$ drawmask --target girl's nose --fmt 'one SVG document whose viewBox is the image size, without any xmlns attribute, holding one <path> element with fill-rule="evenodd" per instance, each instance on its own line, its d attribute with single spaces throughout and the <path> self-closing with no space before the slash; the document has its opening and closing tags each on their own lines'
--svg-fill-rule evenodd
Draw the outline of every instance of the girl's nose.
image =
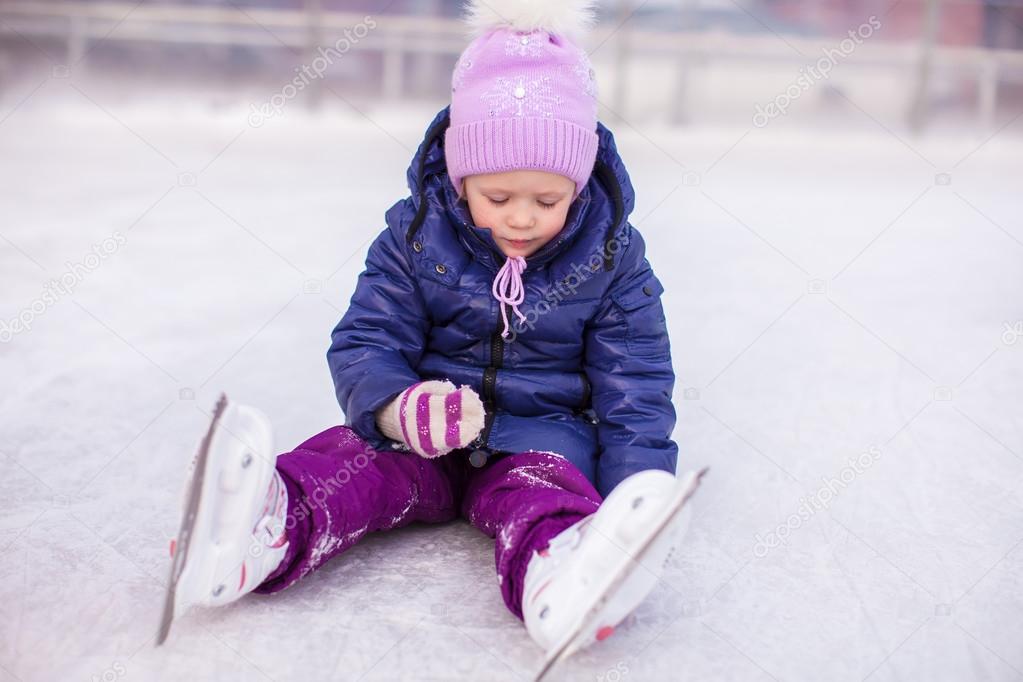
<svg viewBox="0 0 1023 682">
<path fill-rule="evenodd" d="M 531 213 L 525 210 L 519 209 L 512 212 L 509 217 L 508 222 L 509 226 L 516 229 L 524 229 L 530 227 L 533 222 L 533 217 Z"/>
</svg>

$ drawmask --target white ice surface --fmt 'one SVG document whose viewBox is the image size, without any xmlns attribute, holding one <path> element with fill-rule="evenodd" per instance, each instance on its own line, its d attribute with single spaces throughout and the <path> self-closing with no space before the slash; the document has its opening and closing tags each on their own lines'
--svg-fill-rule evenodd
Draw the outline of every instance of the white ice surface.
<svg viewBox="0 0 1023 682">
<path fill-rule="evenodd" d="M 1023 319 L 1023 224 L 1019 191 L 1023 159 L 1019 120 L 985 143 L 989 133 L 925 139 L 891 135 L 867 120 L 865 131 L 841 136 L 780 130 L 660 130 L 615 126 L 639 196 L 633 219 L 648 240 L 650 259 L 663 282 L 677 375 L 678 440 L 682 467 L 710 466 L 689 538 L 656 592 L 614 637 L 574 658 L 554 680 L 1017 680 L 1023 675 L 1023 338 L 1003 337 L 1006 325 Z M 329 332 L 345 308 L 370 240 L 383 228 L 383 211 L 404 194 L 404 171 L 430 114 L 372 110 L 373 122 L 338 114 L 309 118 L 296 107 L 258 129 L 246 128 L 245 111 L 123 107 L 104 99 L 103 110 L 51 80 L 19 109 L 7 98 L 0 140 L 0 320 L 10 320 L 40 297 L 44 286 L 116 229 L 128 242 L 0 349 L 0 680 L 524 680 L 540 664 L 540 653 L 501 602 L 493 568 L 492 542 L 462 521 L 372 536 L 290 590 L 181 618 L 164 649 L 152 647 L 185 468 L 219 390 L 262 408 L 274 419 L 280 451 L 341 420 L 324 358 Z M 800 501 L 873 446 L 879 457 L 791 533 L 788 543 L 758 558 L 756 541 L 799 510 Z M 178 186 L 179 173 L 197 174 L 196 186 Z"/>
</svg>

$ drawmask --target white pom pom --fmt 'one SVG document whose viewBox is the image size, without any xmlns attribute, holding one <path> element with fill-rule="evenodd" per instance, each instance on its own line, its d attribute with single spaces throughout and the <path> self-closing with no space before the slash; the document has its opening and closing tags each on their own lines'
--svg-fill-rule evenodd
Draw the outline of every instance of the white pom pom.
<svg viewBox="0 0 1023 682">
<path fill-rule="evenodd" d="M 474 35 L 479 35 L 492 28 L 503 27 L 525 32 L 544 30 L 550 33 L 577 38 L 595 22 L 594 0 L 470 0 L 467 4 L 466 21 Z"/>
</svg>

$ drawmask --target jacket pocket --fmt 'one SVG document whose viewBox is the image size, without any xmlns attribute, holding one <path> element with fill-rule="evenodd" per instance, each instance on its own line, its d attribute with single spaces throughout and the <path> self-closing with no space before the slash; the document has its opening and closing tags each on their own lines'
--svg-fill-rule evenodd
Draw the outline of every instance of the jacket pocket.
<svg viewBox="0 0 1023 682">
<path fill-rule="evenodd" d="M 660 298 L 664 290 L 663 286 L 656 276 L 651 272 L 631 287 L 614 295 L 613 300 L 623 313 L 627 326 L 626 345 L 630 354 L 648 359 L 670 359 L 670 346 L 666 321 Z"/>
</svg>

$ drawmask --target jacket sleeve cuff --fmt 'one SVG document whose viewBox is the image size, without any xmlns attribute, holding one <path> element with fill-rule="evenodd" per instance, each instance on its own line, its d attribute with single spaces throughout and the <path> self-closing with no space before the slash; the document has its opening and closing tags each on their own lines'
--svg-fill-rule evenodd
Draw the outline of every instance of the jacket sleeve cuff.
<svg viewBox="0 0 1023 682">
<path fill-rule="evenodd" d="M 676 476 L 677 462 L 677 451 L 669 452 L 662 452 L 648 451 L 651 455 L 639 462 L 634 455 L 628 458 L 624 457 L 620 454 L 616 457 L 614 452 L 604 452 L 598 462 L 596 487 L 602 498 L 606 498 L 614 488 L 626 478 L 640 471 L 651 469 L 663 470 Z"/>
<path fill-rule="evenodd" d="M 375 413 L 376 423 L 379 431 L 384 436 L 394 441 L 403 442 L 404 436 L 398 415 L 399 413 L 399 403 L 405 390 L 392 400 L 387 402 L 379 409 Z"/>
<path fill-rule="evenodd" d="M 391 442 L 402 440 L 399 438 L 393 438 L 379 429 L 376 417 L 377 411 L 389 404 L 409 386 L 420 380 L 416 377 L 385 375 L 361 381 L 348 397 L 347 409 L 345 410 L 346 424 L 375 449 L 380 450 L 390 449 Z"/>
</svg>

